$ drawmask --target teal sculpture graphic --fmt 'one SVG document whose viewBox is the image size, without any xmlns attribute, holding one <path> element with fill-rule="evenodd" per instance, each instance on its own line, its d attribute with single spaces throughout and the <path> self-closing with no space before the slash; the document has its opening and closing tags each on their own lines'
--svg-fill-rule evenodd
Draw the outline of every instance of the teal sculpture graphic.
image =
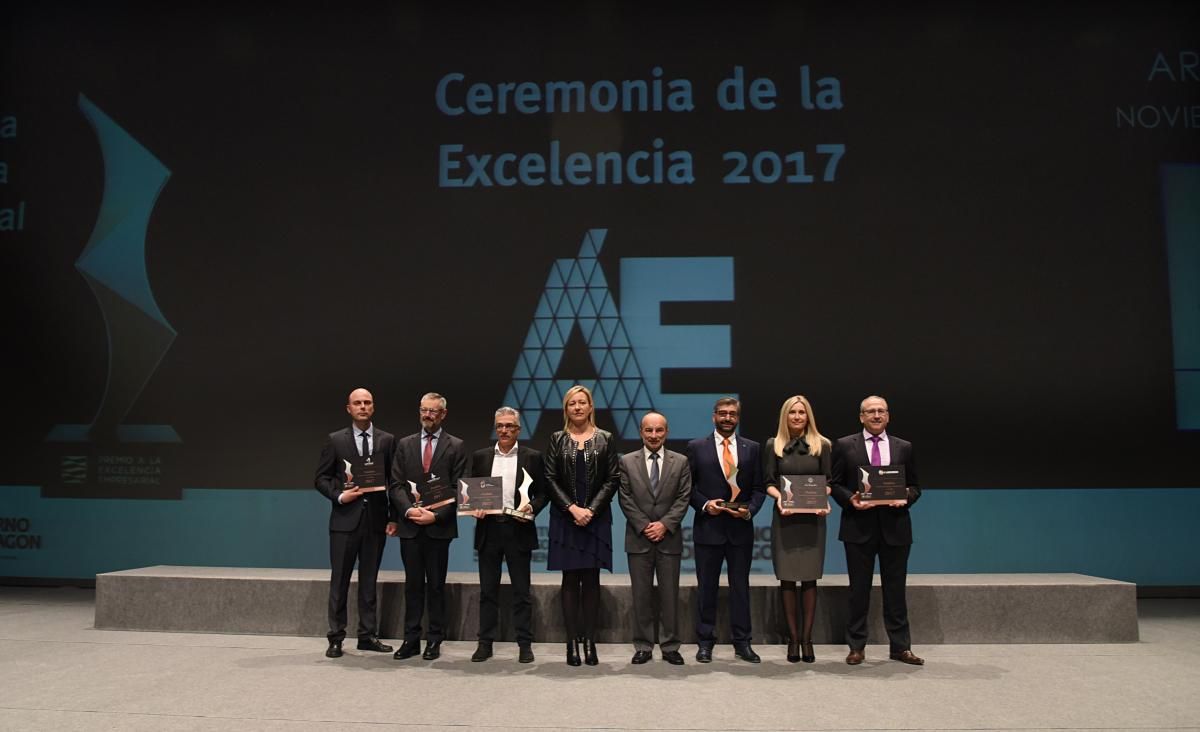
<svg viewBox="0 0 1200 732">
<path fill-rule="evenodd" d="M 177 335 L 153 297 L 146 267 L 145 240 L 149 220 L 157 199 L 171 172 L 82 93 L 77 103 L 96 132 L 104 159 L 104 192 L 95 228 L 75 266 L 93 291 L 104 317 L 108 336 L 108 370 L 106 387 L 93 421 L 86 425 L 57 425 L 47 439 L 58 442 L 129 442 L 152 443 L 179 442 L 178 435 L 170 425 L 128 425 L 122 423 Z"/>
<path fill-rule="evenodd" d="M 563 397 L 567 389 L 578 383 L 592 389 L 595 409 L 609 409 L 619 435 L 635 439 L 641 414 L 653 407 L 637 358 L 597 258 L 603 246 L 607 229 L 591 229 L 585 233 L 577 257 L 557 260 L 552 265 L 503 402 L 521 410 L 523 422 L 529 436 L 534 433 L 543 411 L 548 411 L 552 417 L 561 415 Z M 567 340 L 574 328 L 579 328 L 586 344 L 597 378 L 556 378 Z"/>
</svg>

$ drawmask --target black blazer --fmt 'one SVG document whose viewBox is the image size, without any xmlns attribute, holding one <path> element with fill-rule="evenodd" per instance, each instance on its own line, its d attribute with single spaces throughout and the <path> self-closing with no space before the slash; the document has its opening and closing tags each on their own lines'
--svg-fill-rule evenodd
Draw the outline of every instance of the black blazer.
<svg viewBox="0 0 1200 732">
<path fill-rule="evenodd" d="M 412 481 L 419 486 L 429 479 L 429 474 L 435 475 L 455 486 L 465 473 L 466 465 L 466 451 L 462 440 L 450 434 L 443 429 L 432 458 L 430 474 L 423 472 L 422 451 L 422 431 L 400 439 L 397 443 L 391 466 L 392 484 L 390 488 L 391 501 L 397 516 L 398 526 L 397 535 L 402 539 L 416 538 L 423 530 L 429 538 L 452 539 L 457 537 L 457 503 L 452 503 L 433 510 L 437 517 L 435 523 L 423 527 L 404 517 L 407 510 L 413 507 L 414 502 L 408 481 Z"/>
<path fill-rule="evenodd" d="M 917 469 L 912 444 L 889 433 L 890 465 L 904 465 L 908 491 L 908 505 L 901 508 L 880 506 L 862 511 L 855 509 L 850 502 L 851 495 L 857 491 L 859 483 L 858 467 L 871 464 L 861 431 L 838 439 L 833 446 L 830 486 L 832 496 L 842 508 L 839 540 L 848 543 L 865 543 L 875 538 L 881 538 L 886 544 L 895 546 L 908 545 L 913 542 L 910 509 L 921 496 Z"/>
<path fill-rule="evenodd" d="M 717 453 L 714 432 L 709 432 L 706 436 L 692 440 L 687 444 L 687 457 L 692 477 L 691 505 L 694 509 L 693 541 L 697 544 L 712 545 L 745 545 L 754 543 L 754 528 L 752 520 L 739 519 L 723 512 L 715 516 L 710 515 L 702 509 L 708 500 L 729 500 L 732 493 Z M 761 452 L 759 444 L 735 434 L 734 440 L 738 463 L 737 482 L 740 489 L 739 501 L 745 501 L 752 517 L 758 513 L 766 497 L 762 475 Z"/>
<path fill-rule="evenodd" d="M 346 532 L 355 530 L 364 517 L 372 531 L 383 532 L 389 520 L 395 521 L 395 513 L 388 499 L 390 491 L 368 494 L 366 500 L 362 498 L 346 504 L 339 504 L 338 498 L 344 489 L 344 461 L 359 457 L 359 449 L 355 443 L 353 427 L 349 427 L 329 433 L 323 447 L 315 478 L 315 489 L 328 498 L 332 504 L 328 530 Z M 395 436 L 374 426 L 372 450 L 376 460 L 382 458 L 385 478 L 390 482 Z"/>
<path fill-rule="evenodd" d="M 532 481 L 528 491 L 532 509 L 535 516 L 541 511 L 548 501 L 545 479 L 545 471 L 541 452 L 518 444 L 517 471 L 518 489 L 523 479 L 522 469 L 527 471 Z M 492 467 L 495 450 L 494 446 L 472 452 L 470 464 L 470 477 L 484 477 L 492 475 Z M 521 549 L 531 551 L 537 549 L 539 545 L 537 529 L 532 521 L 526 522 L 507 519 L 514 522 L 518 544 Z M 481 548 L 487 535 L 489 525 L 496 523 L 500 516 L 489 515 L 476 523 L 473 547 L 477 550 Z M 520 496 L 515 494 L 515 503 L 520 504 Z"/>
<path fill-rule="evenodd" d="M 619 457 L 610 432 L 596 428 L 592 442 L 591 454 L 587 457 L 588 489 L 589 502 L 585 507 L 592 511 L 594 518 L 611 521 L 610 504 L 618 489 L 620 481 Z M 569 441 L 573 439 L 564 429 L 552 434 L 549 447 L 545 457 L 545 472 L 549 497 L 556 507 L 566 511 L 569 505 L 576 502 L 574 482 L 575 466 L 570 462 L 571 448 Z"/>
</svg>

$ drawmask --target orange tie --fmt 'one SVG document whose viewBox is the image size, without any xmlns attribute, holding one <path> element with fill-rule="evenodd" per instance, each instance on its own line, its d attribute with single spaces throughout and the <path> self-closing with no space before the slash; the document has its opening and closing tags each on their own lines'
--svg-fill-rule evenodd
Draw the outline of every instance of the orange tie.
<svg viewBox="0 0 1200 732">
<path fill-rule="evenodd" d="M 735 466 L 734 460 L 729 446 L 730 442 L 728 438 L 723 438 L 723 466 L 726 478 L 728 479 L 733 473 Z"/>
</svg>

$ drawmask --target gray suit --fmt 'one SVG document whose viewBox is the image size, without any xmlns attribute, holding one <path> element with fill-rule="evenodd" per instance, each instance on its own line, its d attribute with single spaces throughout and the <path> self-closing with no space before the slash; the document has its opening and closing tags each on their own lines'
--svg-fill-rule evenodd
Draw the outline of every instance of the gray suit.
<svg viewBox="0 0 1200 732">
<path fill-rule="evenodd" d="M 659 605 L 663 632 L 659 637 L 661 651 L 677 651 L 680 645 L 678 617 L 680 562 L 683 545 L 681 524 L 687 512 L 691 490 L 691 475 L 686 456 L 676 452 L 660 449 L 662 457 L 657 491 L 652 491 L 643 447 L 620 458 L 620 484 L 618 500 L 626 519 L 625 550 L 628 556 L 634 611 L 634 644 L 637 651 L 649 651 L 653 648 L 656 626 L 653 609 L 654 578 L 657 574 Z M 667 529 L 667 535 L 658 543 L 650 541 L 642 532 L 653 521 L 661 521 Z"/>
</svg>

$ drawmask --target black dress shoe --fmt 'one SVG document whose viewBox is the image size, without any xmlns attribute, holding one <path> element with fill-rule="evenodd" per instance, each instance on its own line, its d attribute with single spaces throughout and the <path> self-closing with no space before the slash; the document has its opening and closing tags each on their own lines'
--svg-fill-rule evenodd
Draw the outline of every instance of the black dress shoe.
<svg viewBox="0 0 1200 732">
<path fill-rule="evenodd" d="M 433 641 L 431 642 L 427 642 L 425 649 L 422 655 L 422 659 L 427 660 L 436 660 L 440 655 L 440 641 Z"/>
<path fill-rule="evenodd" d="M 652 652 L 648 650 L 637 650 L 631 660 L 631 664 L 639 665 L 644 664 L 652 660 Z"/>
<path fill-rule="evenodd" d="M 800 648 L 800 642 L 792 640 L 788 643 L 786 659 L 789 663 L 797 663 L 801 661 Z"/>
<path fill-rule="evenodd" d="M 530 645 L 519 645 L 518 663 L 531 663 L 536 659 Z"/>
<path fill-rule="evenodd" d="M 712 648 L 701 646 L 703 647 L 698 648 L 696 655 L 696 660 L 701 663 L 710 663 L 712 660 Z"/>
<path fill-rule="evenodd" d="M 396 660 L 403 660 L 416 655 L 420 652 L 419 641 L 406 641 L 402 642 L 400 648 L 394 653 L 393 658 Z"/>
<path fill-rule="evenodd" d="M 491 642 L 483 642 L 479 642 L 475 651 L 471 657 L 471 662 L 482 662 L 492 657 L 493 653 Z"/>
<path fill-rule="evenodd" d="M 741 659 L 751 663 L 760 663 L 761 659 L 759 655 L 753 650 L 749 644 L 741 646 L 735 646 L 734 651 L 736 656 Z"/>
<path fill-rule="evenodd" d="M 677 651 L 664 651 L 662 654 L 663 660 L 672 665 L 684 665 L 684 659 L 682 655 Z"/>
<path fill-rule="evenodd" d="M 357 645 L 357 649 L 385 653 L 391 653 L 393 650 L 392 646 L 384 644 L 376 636 L 366 636 L 358 639 Z"/>
<path fill-rule="evenodd" d="M 570 666 L 580 666 L 581 664 L 578 647 L 578 641 L 573 639 L 566 642 L 566 663 Z"/>
<path fill-rule="evenodd" d="M 341 641 L 331 641 L 324 655 L 329 658 L 338 658 L 343 656 L 342 645 Z"/>
<path fill-rule="evenodd" d="M 590 638 L 586 638 L 584 641 L 585 650 L 584 663 L 590 666 L 595 666 L 599 664 L 596 645 L 594 640 Z"/>
<path fill-rule="evenodd" d="M 801 659 L 806 663 L 815 663 L 815 655 L 812 641 L 801 641 Z"/>
<path fill-rule="evenodd" d="M 925 660 L 917 656 L 910 650 L 905 650 L 898 653 L 890 653 L 890 659 L 913 665 L 924 665 Z"/>
</svg>

